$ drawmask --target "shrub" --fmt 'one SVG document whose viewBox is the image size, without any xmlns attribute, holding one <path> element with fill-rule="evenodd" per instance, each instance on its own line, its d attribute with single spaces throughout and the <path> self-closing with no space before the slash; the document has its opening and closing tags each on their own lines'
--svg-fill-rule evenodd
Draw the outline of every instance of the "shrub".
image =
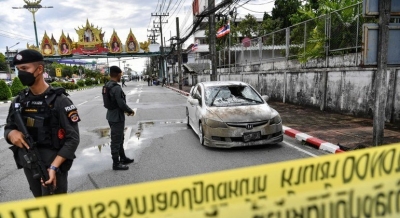
<svg viewBox="0 0 400 218">
<path fill-rule="evenodd" d="M 93 83 L 93 82 L 90 78 L 86 78 L 88 79 L 85 79 L 85 83 L 87 86 L 91 86 Z"/>
<path fill-rule="evenodd" d="M 0 80 L 0 100 L 7 100 L 11 98 L 12 96 L 12 95 L 11 91 L 9 87 L 5 82 L 4 80 Z"/>
<path fill-rule="evenodd" d="M 102 77 L 100 82 L 104 84 L 108 82 L 110 79 L 110 77 L 108 76 L 104 76 Z"/>
<path fill-rule="evenodd" d="M 85 82 L 83 80 L 79 80 L 78 82 L 77 80 L 77 84 L 80 88 L 81 87 L 85 86 Z"/>
<path fill-rule="evenodd" d="M 17 96 L 21 90 L 25 89 L 26 87 L 27 86 L 23 86 L 19 78 L 17 77 L 16 76 L 13 80 L 12 84 L 10 88 L 12 95 L 13 96 Z"/>
<path fill-rule="evenodd" d="M 53 87 L 62 87 L 62 84 L 59 82 L 52 82 L 50 85 Z"/>
<path fill-rule="evenodd" d="M 68 87 L 67 87 L 69 83 L 67 82 L 64 82 L 60 83 L 61 87 L 65 88 L 63 89 L 68 89 Z"/>
<path fill-rule="evenodd" d="M 70 90 L 74 89 L 78 89 L 79 87 L 78 85 L 71 82 L 63 82 L 65 83 L 61 83 L 61 87 L 65 88 L 66 90 L 70 89 Z"/>
<path fill-rule="evenodd" d="M 70 82 L 67 82 L 66 85 L 66 89 L 74 89 L 75 84 Z"/>
</svg>

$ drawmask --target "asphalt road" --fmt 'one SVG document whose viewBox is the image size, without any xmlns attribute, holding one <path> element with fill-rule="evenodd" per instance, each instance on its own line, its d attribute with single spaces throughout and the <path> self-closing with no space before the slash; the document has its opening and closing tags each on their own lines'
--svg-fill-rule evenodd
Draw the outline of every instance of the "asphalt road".
<svg viewBox="0 0 400 218">
<path fill-rule="evenodd" d="M 128 87 L 123 88 L 127 96 L 128 105 L 137 110 L 135 117 L 127 117 L 124 145 L 128 156 L 136 160 L 127 171 L 113 171 L 109 144 L 110 140 L 108 123 L 105 118 L 106 110 L 103 106 L 101 95 L 101 87 L 71 92 L 70 96 L 78 110 L 82 120 L 79 124 L 81 137 L 81 142 L 76 153 L 77 157 L 69 173 L 69 193 L 78 192 L 122 185 L 139 183 L 184 176 L 244 167 L 284 161 L 326 155 L 326 152 L 302 145 L 292 138 L 284 136 L 284 142 L 274 145 L 229 149 L 212 149 L 201 146 L 197 135 L 185 124 L 185 107 L 186 97 L 162 86 L 149 86 L 144 82 L 131 82 L 126 83 Z M 17 170 L 9 146 L 3 138 L 3 127 L 8 111 L 9 104 L 0 104 L 0 167 L 0 202 L 32 198 L 24 175 L 22 170 Z"/>
</svg>

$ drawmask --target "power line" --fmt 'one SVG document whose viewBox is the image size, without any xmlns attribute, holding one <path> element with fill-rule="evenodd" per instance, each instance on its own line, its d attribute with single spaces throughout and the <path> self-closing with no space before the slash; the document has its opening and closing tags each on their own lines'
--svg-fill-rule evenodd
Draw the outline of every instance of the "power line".
<svg viewBox="0 0 400 218">
<path fill-rule="evenodd" d="M 254 11 L 249 9 L 242 6 L 243 9 L 250 11 L 254 13 L 258 13 L 263 14 L 267 12 L 263 11 L 265 12 Z"/>
<path fill-rule="evenodd" d="M 270 1 L 262 3 L 256 4 L 258 3 L 248 3 L 248 5 L 266 5 L 272 3 L 276 2 L 274 1 L 276 0 L 271 0 L 273 1 Z"/>
<path fill-rule="evenodd" d="M 29 37 L 24 36 L 12 33 L 1 30 L 0 31 L 0 36 L 3 36 L 7 38 L 16 39 L 24 40 L 29 41 L 34 41 L 34 39 Z"/>
</svg>

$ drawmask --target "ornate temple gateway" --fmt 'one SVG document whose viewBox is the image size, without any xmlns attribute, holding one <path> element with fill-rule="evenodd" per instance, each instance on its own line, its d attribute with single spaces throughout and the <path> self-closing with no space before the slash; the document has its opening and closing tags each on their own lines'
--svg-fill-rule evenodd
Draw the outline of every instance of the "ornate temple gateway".
<svg viewBox="0 0 400 218">
<path fill-rule="evenodd" d="M 109 41 L 104 41 L 104 33 L 100 27 L 96 27 L 87 20 L 85 26 L 83 25 L 75 30 L 78 35 L 78 41 L 72 41 L 68 34 L 66 37 L 63 30 L 58 42 L 53 36 L 49 37 L 45 31 L 39 48 L 32 45 L 27 44 L 27 48 L 32 48 L 41 52 L 45 57 L 60 56 L 87 55 L 96 55 L 100 54 L 105 55 L 131 54 L 136 53 L 145 53 L 149 52 L 150 40 L 139 44 L 131 29 L 124 42 L 121 40 L 116 31 L 114 29 Z"/>
</svg>

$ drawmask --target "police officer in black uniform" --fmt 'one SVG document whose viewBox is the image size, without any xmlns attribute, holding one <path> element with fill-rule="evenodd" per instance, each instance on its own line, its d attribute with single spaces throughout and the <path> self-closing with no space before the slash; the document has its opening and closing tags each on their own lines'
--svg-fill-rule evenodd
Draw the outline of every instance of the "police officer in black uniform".
<svg viewBox="0 0 400 218">
<path fill-rule="evenodd" d="M 113 162 L 112 170 L 127 170 L 130 168 L 126 165 L 135 161 L 127 157 L 124 150 L 123 146 L 124 140 L 125 118 L 125 112 L 129 116 L 133 116 L 134 112 L 126 103 L 126 96 L 118 82 L 121 82 L 122 71 L 119 67 L 115 66 L 110 66 L 110 81 L 105 84 L 105 86 L 110 88 L 110 101 L 112 105 L 115 105 L 115 108 L 107 110 L 106 118 L 108 121 L 111 131 L 111 154 Z"/>
<path fill-rule="evenodd" d="M 80 139 L 79 134 L 78 123 L 80 119 L 76 108 L 63 88 L 54 88 L 46 83 L 43 76 L 44 68 L 43 56 L 38 51 L 31 49 L 20 51 L 13 59 L 13 64 L 18 70 L 18 76 L 22 84 L 29 87 L 19 94 L 12 102 L 10 106 L 4 133 L 4 137 L 11 146 L 18 169 L 23 168 L 31 190 L 35 198 L 51 194 L 67 193 L 68 187 L 68 172 L 71 167 Z M 19 105 L 21 116 L 27 130 L 33 141 L 40 159 L 43 166 L 45 166 L 44 171 L 48 173 L 48 180 L 44 181 L 40 178 L 34 177 L 35 170 L 26 158 L 27 150 L 29 146 L 25 137 L 19 128 L 16 122 L 16 105 Z"/>
</svg>

